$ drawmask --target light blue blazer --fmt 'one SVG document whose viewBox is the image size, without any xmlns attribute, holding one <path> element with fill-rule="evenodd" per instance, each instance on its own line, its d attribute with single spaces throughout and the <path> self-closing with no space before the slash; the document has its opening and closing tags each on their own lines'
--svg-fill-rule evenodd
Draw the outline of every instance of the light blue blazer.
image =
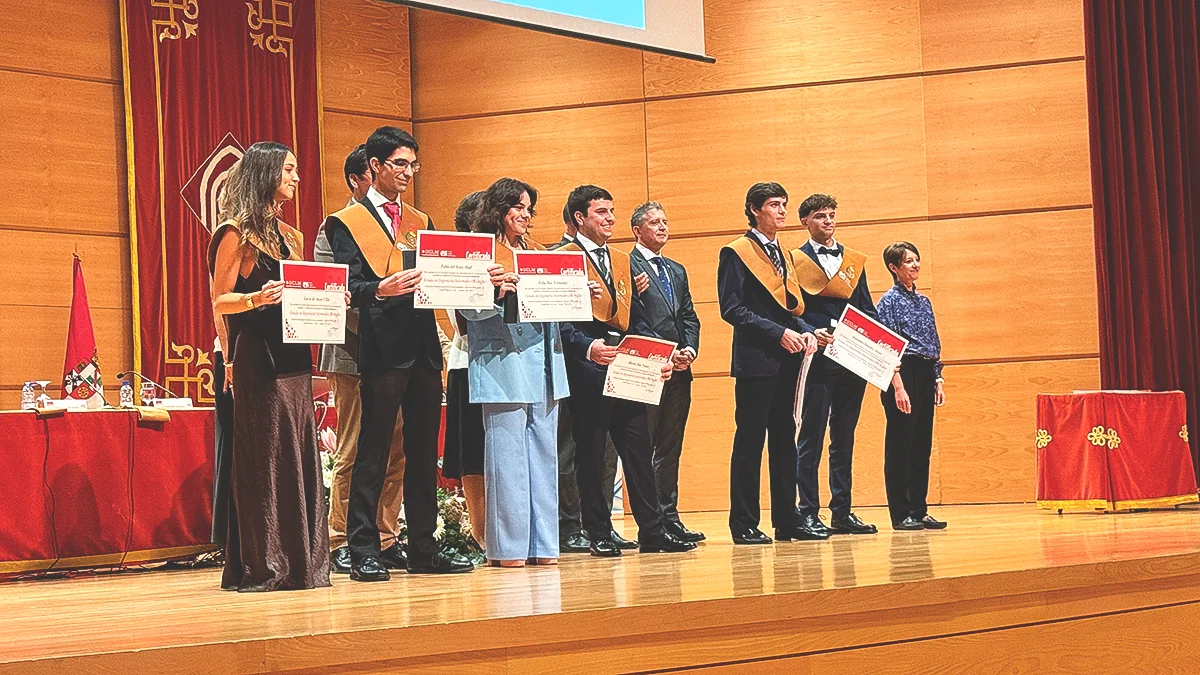
<svg viewBox="0 0 1200 675">
<path fill-rule="evenodd" d="M 549 399 L 560 400 L 570 395 L 558 323 L 528 323 L 506 324 L 501 313 L 494 309 L 461 311 L 468 320 L 469 380 L 470 399 L 472 403 L 512 403 L 523 404 L 542 403 Z"/>
</svg>

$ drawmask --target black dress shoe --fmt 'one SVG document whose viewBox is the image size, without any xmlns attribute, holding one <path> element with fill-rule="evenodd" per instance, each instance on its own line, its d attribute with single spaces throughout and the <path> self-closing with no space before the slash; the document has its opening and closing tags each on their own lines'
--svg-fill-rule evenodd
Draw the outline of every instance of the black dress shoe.
<svg viewBox="0 0 1200 675">
<path fill-rule="evenodd" d="M 435 552 L 427 563 L 413 563 L 410 559 L 407 566 L 407 574 L 450 574 L 472 572 L 475 566 L 470 562 L 456 556 L 451 556 L 441 552 Z"/>
<path fill-rule="evenodd" d="M 772 539 L 756 527 L 747 529 L 731 533 L 734 544 L 739 545 L 764 545 L 772 543 Z"/>
<path fill-rule="evenodd" d="M 387 568 L 383 564 L 379 557 L 372 555 L 367 556 L 357 563 L 353 564 L 350 574 L 350 579 L 354 581 L 369 582 L 386 581 L 390 579 L 390 574 Z"/>
<path fill-rule="evenodd" d="M 926 515 L 919 521 L 925 529 L 936 529 L 934 530 L 946 529 L 947 523 L 942 521 L 938 521 L 930 515 Z"/>
<path fill-rule="evenodd" d="M 342 546 L 331 552 L 330 556 L 332 572 L 340 574 L 350 574 L 352 567 L 352 563 L 349 548 L 346 546 Z"/>
<path fill-rule="evenodd" d="M 680 522 L 679 521 L 669 522 L 665 525 L 667 532 L 679 539 L 686 542 L 698 542 L 703 541 L 707 538 L 703 533 L 690 530 Z"/>
<path fill-rule="evenodd" d="M 816 515 L 803 516 L 798 523 L 790 528 L 777 528 L 775 532 L 776 541 L 789 541 L 793 540 L 808 541 L 818 541 L 827 540 L 830 535 L 829 531 Z"/>
<path fill-rule="evenodd" d="M 626 539 L 614 531 L 611 531 L 609 537 L 621 550 L 636 550 L 640 547 L 637 542 Z"/>
<path fill-rule="evenodd" d="M 588 553 L 590 550 L 590 543 L 588 537 L 580 531 L 569 535 L 560 542 L 560 551 L 566 553 Z"/>
<path fill-rule="evenodd" d="M 851 512 L 844 517 L 832 519 L 829 528 L 830 534 L 874 534 L 878 532 L 877 527 L 872 524 L 868 524 L 864 522 Z"/>
<path fill-rule="evenodd" d="M 380 558 L 385 567 L 389 569 L 396 569 L 398 570 L 407 569 L 408 563 L 406 553 L 399 543 L 396 543 L 381 552 Z"/>
<path fill-rule="evenodd" d="M 682 540 L 669 532 L 665 532 L 663 535 L 640 543 L 640 553 L 675 553 L 691 551 L 697 548 L 697 543 Z"/>
<path fill-rule="evenodd" d="M 590 551 L 591 555 L 599 557 L 618 557 L 622 555 L 622 551 L 616 542 L 609 538 L 605 538 L 591 541 L 590 546 Z"/>
<path fill-rule="evenodd" d="M 926 529 L 922 522 L 910 516 L 899 523 L 893 526 L 895 530 L 913 531 Z"/>
</svg>

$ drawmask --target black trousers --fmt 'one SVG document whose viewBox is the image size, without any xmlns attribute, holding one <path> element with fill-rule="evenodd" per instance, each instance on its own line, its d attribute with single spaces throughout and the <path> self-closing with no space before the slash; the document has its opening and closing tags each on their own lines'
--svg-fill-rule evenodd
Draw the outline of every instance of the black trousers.
<svg viewBox="0 0 1200 675">
<path fill-rule="evenodd" d="M 406 463 L 404 477 L 405 514 L 408 530 L 408 558 L 414 564 L 426 564 L 439 548 L 434 538 L 438 508 L 436 493 L 437 471 L 437 445 L 440 422 L 442 387 L 440 372 L 427 364 L 418 364 L 407 368 L 368 372 L 361 375 L 362 420 L 357 455 L 351 475 L 347 521 L 347 541 L 353 561 L 359 562 L 366 556 L 379 554 L 380 541 L 376 517 L 398 413 L 404 415 L 403 433 Z"/>
<path fill-rule="evenodd" d="M 796 442 L 793 409 L 799 362 L 786 364 L 774 376 L 766 378 L 738 377 L 735 383 L 735 430 L 730 470 L 730 529 L 735 532 L 758 527 L 760 519 L 759 497 L 763 446 L 767 444 L 772 526 L 778 529 L 793 527 L 796 521 Z"/>
<path fill-rule="evenodd" d="M 904 357 L 901 364 L 900 375 L 911 403 L 911 414 L 902 413 L 896 406 L 894 386 L 881 394 L 886 420 L 884 459 L 884 474 L 888 505 L 893 526 L 910 516 L 920 520 L 927 515 L 927 499 L 935 404 L 935 370 L 933 361 L 913 355 Z"/>
<path fill-rule="evenodd" d="M 222 547 L 226 544 L 229 517 L 230 485 L 232 462 L 233 434 L 233 395 L 225 390 L 225 364 L 222 351 L 214 353 L 214 390 L 215 394 L 214 437 L 214 484 L 212 508 L 212 542 Z"/>
<path fill-rule="evenodd" d="M 558 470 L 559 526 L 560 540 L 565 541 L 569 536 L 583 531 L 579 488 L 576 473 L 576 446 L 572 424 L 570 407 L 571 397 L 559 401 L 558 432 Z M 618 457 L 610 435 L 606 439 L 606 445 L 604 465 L 604 482 L 608 510 L 612 512 Z"/>
<path fill-rule="evenodd" d="M 662 513 L 657 500 L 657 491 L 652 464 L 652 447 L 648 430 L 646 404 L 603 396 L 598 387 L 579 386 L 572 389 L 571 403 L 574 407 L 573 428 L 576 445 L 576 474 L 580 496 L 583 528 L 592 541 L 608 537 L 612 530 L 610 498 L 612 491 L 605 492 L 605 460 L 606 438 L 610 435 L 622 464 L 630 507 L 639 528 L 638 541 L 647 541 L 665 534 Z"/>
<path fill-rule="evenodd" d="M 843 518 L 851 512 L 852 464 L 855 432 L 867 381 L 839 366 L 826 364 L 811 369 L 806 385 L 798 447 L 797 476 L 800 493 L 800 512 L 802 516 L 816 515 L 820 507 L 818 472 L 827 426 L 829 431 L 829 480 L 831 492 L 829 507 L 834 518 Z"/>
<path fill-rule="evenodd" d="M 680 459 L 691 401 L 692 378 L 681 378 L 676 375 L 665 383 L 659 406 L 648 406 L 648 424 L 653 446 L 653 465 L 658 488 L 658 500 L 666 522 L 679 523 L 678 504 L 678 482 Z"/>
</svg>

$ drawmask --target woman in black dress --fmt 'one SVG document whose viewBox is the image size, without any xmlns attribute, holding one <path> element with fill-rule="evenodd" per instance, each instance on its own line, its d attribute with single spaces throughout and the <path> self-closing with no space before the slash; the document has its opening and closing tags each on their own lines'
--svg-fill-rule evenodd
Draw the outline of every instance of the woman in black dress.
<svg viewBox="0 0 1200 675">
<path fill-rule="evenodd" d="M 265 591 L 329 586 L 328 537 L 321 468 L 313 415 L 310 347 L 305 344 L 283 344 L 280 260 L 301 258 L 303 243 L 300 232 L 277 219 L 283 202 L 294 198 L 298 180 L 295 156 L 281 143 L 255 143 L 230 171 L 220 202 L 221 225 L 214 233 L 209 252 L 213 302 L 219 336 L 231 371 L 234 400 L 232 468 L 223 588 L 244 591 Z"/>
</svg>

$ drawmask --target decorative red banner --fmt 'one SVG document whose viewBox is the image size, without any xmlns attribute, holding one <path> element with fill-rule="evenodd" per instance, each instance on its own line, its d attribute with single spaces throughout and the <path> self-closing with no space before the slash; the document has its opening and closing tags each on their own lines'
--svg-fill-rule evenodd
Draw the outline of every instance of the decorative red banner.
<svg viewBox="0 0 1200 675">
<path fill-rule="evenodd" d="M 199 2 L 195 0 L 122 0 L 122 16 L 129 173 L 129 196 L 135 367 L 178 394 L 203 403 L 213 401 L 212 348 L 214 337 L 207 264 L 207 247 L 218 220 L 218 198 L 228 170 L 250 144 L 274 140 L 291 147 L 296 155 L 301 182 L 295 201 L 285 206 L 283 220 L 303 230 L 309 250 L 322 217 L 317 69 L 316 8 L 314 0 L 251 0 L 244 2 Z"/>
</svg>

